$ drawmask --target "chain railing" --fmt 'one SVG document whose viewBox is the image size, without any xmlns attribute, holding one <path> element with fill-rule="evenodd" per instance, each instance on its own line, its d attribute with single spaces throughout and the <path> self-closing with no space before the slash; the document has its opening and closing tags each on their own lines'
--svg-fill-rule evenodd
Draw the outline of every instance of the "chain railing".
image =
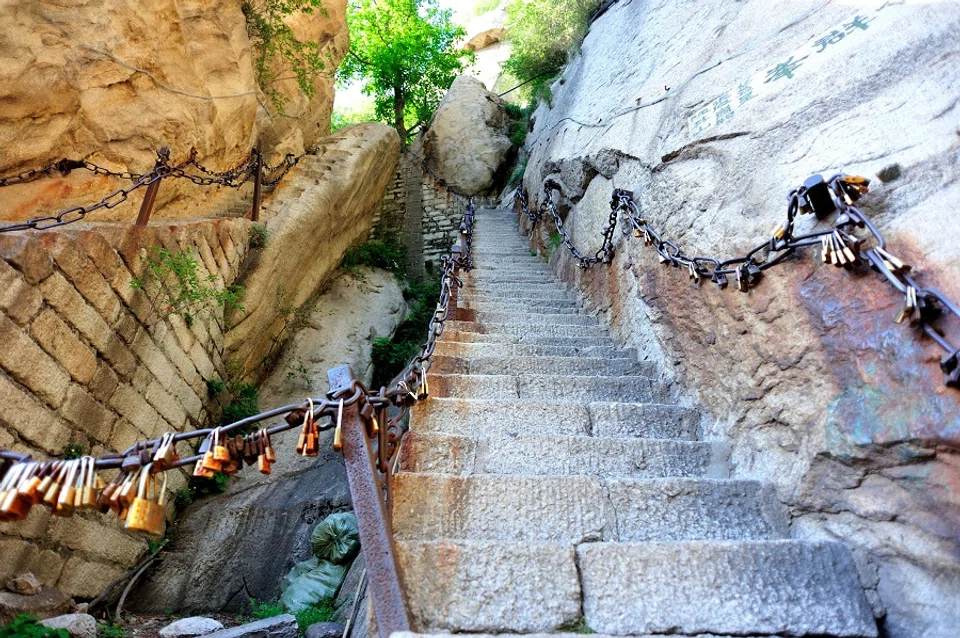
<svg viewBox="0 0 960 638">
<path fill-rule="evenodd" d="M 282 406 L 221 427 L 166 434 L 135 444 L 124 451 L 75 459 L 34 461 L 30 455 L 0 449 L 0 521 L 24 520 L 33 506 L 45 505 L 57 516 L 69 516 L 80 509 L 115 513 L 130 530 L 157 536 L 164 534 L 165 481 L 158 476 L 175 468 L 193 466 L 193 476 L 210 477 L 219 472 L 230 475 L 254 464 L 261 473 L 268 474 L 277 458 L 270 436 L 300 428 L 296 451 L 300 456 L 318 457 L 320 432 L 333 430 L 333 449 L 343 452 L 380 637 L 411 628 L 398 574 L 392 536 L 392 477 L 404 431 L 404 419 L 411 408 L 429 397 L 427 376 L 436 345 L 447 320 L 456 317 L 457 291 L 462 285 L 458 272 L 472 268 L 472 239 L 475 209 L 472 199 L 460 194 L 434 174 L 433 179 L 448 192 L 464 199 L 465 212 L 461 220 L 459 242 L 442 258 L 441 293 L 423 345 L 403 371 L 388 385 L 372 391 L 355 379 L 348 365 L 328 371 L 330 390 L 325 397 L 311 397 L 301 403 Z M 186 163 L 227 182 L 235 180 L 250 167 L 250 158 L 236 168 L 215 175 L 190 160 Z M 180 458 L 177 443 L 200 439 L 196 453 Z M 99 477 L 101 470 L 120 470 L 108 484 Z M 297 161 L 287 159 L 275 169 L 289 170 Z M 261 423 L 282 416 L 281 424 L 265 427 Z"/>
<path fill-rule="evenodd" d="M 960 317 L 960 309 L 937 289 L 921 286 L 911 273 L 911 267 L 889 250 L 884 237 L 863 211 L 854 205 L 868 191 L 869 179 L 841 174 L 825 180 L 819 175 L 810 176 L 801 186 L 790 191 L 785 220 L 773 230 L 771 238 L 741 256 L 725 258 L 689 254 L 658 232 L 642 214 L 632 192 L 615 188 L 611 200 L 611 211 L 608 223 L 602 230 L 603 244 L 593 257 L 587 257 L 573 244 L 553 199 L 553 190 L 562 190 L 554 180 L 545 181 L 545 198 L 536 211 L 532 211 L 522 187 L 518 188 L 515 195 L 516 204 L 535 226 L 548 213 L 565 244 L 581 268 L 585 269 L 599 263 L 611 263 L 614 252 L 614 231 L 619 217 L 625 222 L 623 232 L 642 239 L 658 253 L 660 263 L 686 269 L 690 279 L 697 284 L 708 279 L 722 288 L 728 287 L 728 277 L 733 276 L 738 290 L 746 292 L 759 282 L 764 271 L 783 263 L 801 248 L 820 245 L 822 261 L 847 270 L 868 265 L 904 296 L 904 304 L 896 319 L 898 325 L 905 322 L 937 343 L 946 353 L 939 363 L 948 387 L 960 388 L 960 350 L 938 328 L 939 320 L 946 316 Z M 795 225 L 798 214 L 814 214 L 819 222 L 836 213 L 832 227 L 795 235 Z M 868 232 L 860 237 L 856 233 L 864 230 Z"/>
<path fill-rule="evenodd" d="M 196 149 L 192 148 L 187 159 L 177 165 L 170 165 L 170 150 L 165 148 L 159 150 L 154 168 L 150 172 L 115 171 L 86 160 L 61 159 L 38 168 L 27 170 L 0 178 L 0 188 L 28 183 L 58 174 L 63 178 L 79 168 L 95 174 L 133 182 L 133 186 L 117 189 L 93 204 L 69 208 L 52 215 L 40 216 L 25 221 L 0 226 L 0 233 L 27 230 L 46 230 L 81 221 L 89 214 L 102 209 L 111 209 L 127 201 L 130 194 L 141 188 L 147 187 L 136 222 L 141 227 L 149 222 L 161 180 L 168 178 L 187 180 L 198 186 L 213 186 L 237 189 L 252 181 L 254 190 L 250 216 L 253 221 L 259 221 L 262 187 L 275 187 L 303 157 L 316 153 L 319 147 L 312 147 L 298 155 L 288 154 L 275 166 L 264 163 L 261 152 L 255 147 L 236 165 L 224 171 L 215 171 L 198 162 Z"/>
</svg>

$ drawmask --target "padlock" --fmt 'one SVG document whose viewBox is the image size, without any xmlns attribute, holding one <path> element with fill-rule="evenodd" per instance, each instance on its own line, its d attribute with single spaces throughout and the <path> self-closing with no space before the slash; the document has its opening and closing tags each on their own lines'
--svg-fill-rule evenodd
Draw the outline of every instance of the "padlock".
<svg viewBox="0 0 960 638">
<path fill-rule="evenodd" d="M 20 484 L 28 476 L 31 464 L 18 463 L 5 475 L 0 504 L 0 520 L 9 521 L 16 521 L 25 519 L 32 505 L 32 501 L 29 496 L 19 491 Z"/>
<path fill-rule="evenodd" d="M 87 481 L 84 487 L 81 502 L 81 506 L 85 509 L 93 509 L 97 507 L 98 503 L 98 495 L 97 486 L 99 478 L 96 473 L 96 462 L 94 458 L 88 456 L 88 470 Z"/>
<path fill-rule="evenodd" d="M 808 208 L 813 212 L 818 219 L 822 219 L 835 211 L 836 207 L 831 191 L 828 185 L 820 174 L 815 174 L 806 179 L 804 183 L 804 197 Z M 802 209 L 801 212 L 807 212 Z"/>
<path fill-rule="evenodd" d="M 76 488 L 75 486 L 79 464 L 78 460 L 72 460 L 68 462 L 68 469 L 53 510 L 53 514 L 59 516 L 72 516 L 74 509 L 74 503 L 76 496 Z"/>
<path fill-rule="evenodd" d="M 277 461 L 277 457 L 270 438 L 269 430 L 265 428 L 263 429 L 264 447 L 264 453 L 268 462 L 273 463 Z"/>
<path fill-rule="evenodd" d="M 55 470 L 51 476 L 51 480 L 46 489 L 42 491 L 43 497 L 43 504 L 51 508 L 55 508 L 60 491 L 69 465 L 69 461 L 59 461 Z M 44 485 L 42 481 L 41 487 Z"/>
<path fill-rule="evenodd" d="M 165 531 L 166 522 L 165 517 L 164 501 L 167 484 L 167 473 L 163 471 L 163 482 L 159 492 L 154 491 L 150 499 L 150 504 L 147 510 L 146 517 L 142 531 L 147 534 L 158 537 L 162 537 Z M 156 491 L 156 486 L 159 480 L 155 474 L 150 477 L 152 489 Z"/>
<path fill-rule="evenodd" d="M 18 491 L 30 501 L 31 505 L 38 504 L 42 501 L 42 495 L 39 490 L 42 481 L 41 475 L 44 470 L 44 465 L 39 463 L 32 463 L 20 483 Z"/>
<path fill-rule="evenodd" d="M 201 461 L 202 468 L 206 471 L 211 472 L 220 472 L 223 463 L 215 458 L 215 450 L 217 442 L 216 435 L 218 429 L 214 429 L 201 446 L 201 450 L 206 445 L 206 450 L 203 454 Z"/>
<path fill-rule="evenodd" d="M 333 448 L 336 451 L 342 451 L 343 444 L 342 441 L 342 427 L 344 403 L 344 399 L 340 398 L 339 404 L 336 425 L 334 433 Z"/>
<path fill-rule="evenodd" d="M 214 449 L 213 454 L 213 458 L 220 463 L 229 462 L 231 458 L 228 450 L 224 443 L 224 438 L 220 431 L 220 428 L 215 428 L 212 435 L 213 437 L 213 443 Z"/>
<path fill-rule="evenodd" d="M 260 429 L 257 434 L 258 458 L 257 462 L 259 472 L 268 476 L 271 472 L 271 463 L 267 457 L 266 452 L 266 429 Z"/>
<path fill-rule="evenodd" d="M 125 476 L 121 471 L 113 480 L 101 490 L 98 497 L 96 509 L 100 512 L 105 514 L 111 510 L 111 500 L 114 494 L 119 488 L 122 481 Z"/>
<path fill-rule="evenodd" d="M 895 320 L 897 324 L 902 324 L 904 320 L 912 318 L 917 310 L 917 290 L 912 286 L 907 286 L 905 296 L 905 300 L 903 308 Z"/>
<path fill-rule="evenodd" d="M 131 531 L 145 532 L 149 531 L 149 522 L 153 514 L 152 510 L 155 504 L 148 496 L 147 490 L 151 480 L 150 468 L 152 464 L 147 464 L 140 473 L 139 477 L 137 493 L 129 509 L 126 519 L 125 528 Z"/>
<path fill-rule="evenodd" d="M 244 438 L 243 457 L 244 462 L 247 466 L 251 466 L 257 463 L 258 453 L 254 434 L 249 434 Z"/>
</svg>

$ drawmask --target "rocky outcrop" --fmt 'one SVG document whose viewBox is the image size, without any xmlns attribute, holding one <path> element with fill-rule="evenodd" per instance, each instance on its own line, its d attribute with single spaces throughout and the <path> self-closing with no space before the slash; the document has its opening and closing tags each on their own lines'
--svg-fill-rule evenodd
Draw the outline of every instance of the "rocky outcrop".
<svg viewBox="0 0 960 638">
<path fill-rule="evenodd" d="M 338 266 L 347 247 L 368 236 L 373 216 L 398 163 L 400 147 L 398 136 L 391 127 L 367 122 L 344 129 L 323 140 L 315 156 L 308 156 L 300 162 L 297 175 L 284 181 L 262 212 L 261 219 L 269 231 L 269 238 L 256 263 L 248 265 L 248 272 L 242 283 L 246 288 L 244 311 L 232 317 L 232 327 L 225 337 L 228 356 L 240 363 L 245 374 L 261 377 L 287 336 L 296 309 L 304 305 Z"/>
<path fill-rule="evenodd" d="M 650 223 L 692 254 L 730 257 L 762 242 L 785 215 L 784 195 L 812 173 L 844 171 L 873 178 L 872 191 L 862 202 L 896 252 L 914 265 L 919 279 L 960 300 L 960 231 L 951 211 L 960 194 L 958 78 L 953 61 L 960 52 L 958 13 L 946 5 L 873 2 L 858 6 L 754 0 L 705 8 L 688 3 L 616 3 L 593 25 L 582 50 L 553 87 L 552 105 L 536 111 L 525 183 L 532 200 L 543 200 L 542 181 L 551 176 L 564 185 L 563 209 L 575 243 L 590 255 L 599 247 L 613 186 L 633 191 Z M 667 376 L 712 414 L 707 434 L 731 442 L 735 476 L 771 480 L 792 511 L 795 538 L 844 542 L 852 550 L 885 636 L 951 637 L 956 631 L 960 572 L 960 503 L 957 498 L 960 393 L 944 387 L 937 363 L 943 351 L 893 320 L 904 300 L 866 268 L 851 275 L 820 263 L 819 253 L 807 252 L 768 272 L 749 294 L 689 283 L 686 271 L 663 267 L 651 249 L 617 234 L 614 263 L 582 271 L 562 246 L 553 253 L 551 266 L 582 293 L 587 307 L 607 320 L 619 336 L 669 372 Z M 548 225 L 536 242 L 549 248 Z"/>
<path fill-rule="evenodd" d="M 298 153 L 328 133 L 333 99 L 333 71 L 346 52 L 345 0 L 324 0 L 324 10 L 289 18 L 296 36 L 317 43 L 328 62 L 326 72 L 315 76 L 316 95 L 307 101 L 281 62 L 273 65 L 278 79 L 271 85 L 288 99 L 285 115 L 279 115 L 257 84 L 252 46 L 239 0 L 160 0 L 147 4 L 94 0 L 80 3 L 5 3 L 0 9 L 0 37 L 5 55 L 0 71 L 0 101 L 5 105 L 0 124 L 0 176 L 40 166 L 64 157 L 88 159 L 114 170 L 144 172 L 152 168 L 157 148 L 170 147 L 174 163 L 184 160 L 193 146 L 206 166 L 221 171 L 236 164 L 259 142 L 272 164 L 286 152 Z M 5 189 L 0 219 L 24 219 L 94 202 L 125 184 L 116 179 L 78 170 L 65 177 L 53 177 Z M 252 186 L 244 186 L 239 195 L 232 189 L 200 188 L 182 180 L 165 180 L 159 192 L 156 217 L 206 217 L 248 210 Z M 136 206 L 130 203 L 94 214 L 95 220 L 130 220 L 136 216 Z"/>
<path fill-rule="evenodd" d="M 468 39 L 462 48 L 472 51 L 476 51 L 484 49 L 492 45 L 500 42 L 504 40 L 506 36 L 506 29 L 503 27 L 494 27 L 480 32 Z"/>
<path fill-rule="evenodd" d="M 494 178 L 511 145 L 508 135 L 508 117 L 501 99 L 487 90 L 480 81 L 469 76 L 459 76 L 453 83 L 438 108 L 423 138 L 423 148 L 426 160 L 439 176 L 463 193 L 474 195 L 485 194 L 494 184 Z"/>
<path fill-rule="evenodd" d="M 349 497 L 341 454 L 332 451 L 332 432 L 322 433 L 319 458 L 301 457 L 292 454 L 299 432 L 294 430 L 273 437 L 274 448 L 292 453 L 281 454 L 269 477 L 248 469 L 232 480 L 227 493 L 194 503 L 181 517 L 163 563 L 151 573 L 132 598 L 141 609 L 158 612 L 167 609 L 197 612 L 245 611 L 250 597 L 268 601 L 277 598 L 279 582 L 294 564 L 311 555 L 310 532 L 326 515 L 349 507 Z M 375 337 L 389 336 L 406 314 L 401 288 L 392 274 L 362 268 L 357 276 L 344 274 L 334 280 L 329 291 L 317 299 L 303 329 L 292 339 L 278 366 L 262 386 L 260 405 L 277 406 L 300 402 L 306 395 L 319 396 L 328 390 L 326 370 L 348 362 L 362 379 L 369 381 L 370 345 Z"/>
</svg>

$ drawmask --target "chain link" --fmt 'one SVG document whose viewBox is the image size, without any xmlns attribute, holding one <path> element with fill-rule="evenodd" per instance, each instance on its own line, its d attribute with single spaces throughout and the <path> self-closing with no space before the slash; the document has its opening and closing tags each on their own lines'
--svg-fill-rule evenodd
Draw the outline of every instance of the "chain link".
<svg viewBox="0 0 960 638">
<path fill-rule="evenodd" d="M 545 181 L 545 199 L 536 212 L 532 212 L 522 187 L 517 189 L 514 199 L 520 210 L 535 226 L 548 211 L 564 243 L 580 267 L 585 269 L 599 263 L 610 263 L 614 252 L 613 237 L 618 216 L 624 221 L 623 234 L 634 234 L 657 252 L 660 263 L 687 270 L 690 280 L 698 284 L 708 279 L 724 289 L 732 275 L 739 291 L 746 292 L 760 282 L 763 271 L 783 263 L 800 248 L 820 244 L 822 261 L 847 270 L 866 264 L 879 273 L 904 296 L 904 305 L 896 319 L 897 324 L 908 321 L 912 327 L 928 336 L 947 353 L 940 363 L 947 387 L 960 388 L 960 351 L 936 326 L 937 320 L 948 314 L 960 320 L 960 309 L 938 290 L 921 286 L 910 276 L 911 267 L 887 250 L 885 239 L 863 211 L 853 204 L 868 191 L 869 181 L 861 177 L 839 174 L 826 181 L 819 175 L 813 176 L 788 194 L 786 220 L 775 228 L 770 239 L 741 256 L 724 259 L 713 256 L 691 255 L 657 231 L 642 214 L 632 192 L 615 188 L 611 200 L 611 214 L 607 226 L 602 230 L 603 244 L 593 257 L 585 257 L 571 241 L 553 198 L 553 190 L 562 190 L 554 180 Z M 819 221 L 836 212 L 835 222 L 831 228 L 795 235 L 795 225 L 797 214 L 814 213 Z"/>
</svg>

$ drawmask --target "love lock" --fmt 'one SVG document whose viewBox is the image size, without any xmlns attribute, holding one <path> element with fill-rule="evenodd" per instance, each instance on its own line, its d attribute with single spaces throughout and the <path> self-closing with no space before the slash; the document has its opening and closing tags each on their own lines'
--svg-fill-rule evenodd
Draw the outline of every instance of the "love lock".
<svg viewBox="0 0 960 638">
<path fill-rule="evenodd" d="M 816 174 L 807 178 L 804 182 L 802 193 L 799 198 L 800 213 L 814 213 L 818 219 L 822 219 L 836 211 L 836 205 L 828 185 L 820 174 Z"/>
</svg>

